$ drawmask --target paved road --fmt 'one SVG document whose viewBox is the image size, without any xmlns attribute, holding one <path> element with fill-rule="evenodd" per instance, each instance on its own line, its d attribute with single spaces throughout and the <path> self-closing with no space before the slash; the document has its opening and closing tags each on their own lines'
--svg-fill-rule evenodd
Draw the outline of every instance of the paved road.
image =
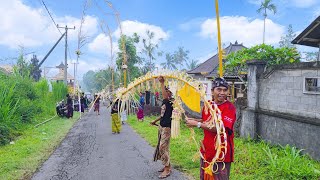
<svg viewBox="0 0 320 180">
<path fill-rule="evenodd" d="M 100 116 L 98 116 L 93 113 L 86 114 L 82 119 L 78 121 L 68 134 L 66 138 L 50 157 L 32 177 L 33 180 L 108 180 L 121 180 L 128 179 L 141 180 L 158 179 L 159 173 L 156 171 L 161 168 L 161 162 L 153 162 L 152 159 L 154 148 L 150 146 L 147 142 L 134 132 L 129 125 L 124 125 L 121 133 L 114 135 L 111 132 L 111 126 L 110 113 L 104 106 Z M 188 179 L 180 172 L 174 169 L 171 176 L 165 179 L 172 179 L 177 180 Z"/>
</svg>

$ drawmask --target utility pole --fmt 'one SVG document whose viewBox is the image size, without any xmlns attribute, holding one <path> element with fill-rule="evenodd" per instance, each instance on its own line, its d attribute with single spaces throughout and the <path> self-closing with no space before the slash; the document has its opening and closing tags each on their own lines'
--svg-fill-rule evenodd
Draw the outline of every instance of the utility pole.
<svg viewBox="0 0 320 180">
<path fill-rule="evenodd" d="M 68 66 L 67 61 L 67 48 L 68 46 L 67 41 L 68 29 L 72 29 L 75 30 L 75 26 L 72 28 L 68 28 L 67 25 L 65 27 L 61 26 L 60 27 L 57 23 L 57 28 L 64 28 L 65 30 L 65 61 L 64 76 L 64 82 L 66 86 L 67 84 L 67 70 Z"/>
</svg>

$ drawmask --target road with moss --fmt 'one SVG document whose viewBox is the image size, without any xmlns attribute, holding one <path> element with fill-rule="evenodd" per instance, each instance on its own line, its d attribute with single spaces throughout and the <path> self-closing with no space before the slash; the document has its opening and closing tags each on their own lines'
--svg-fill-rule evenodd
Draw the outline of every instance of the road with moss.
<svg viewBox="0 0 320 180">
<path fill-rule="evenodd" d="M 111 124 L 110 111 L 105 107 L 101 107 L 102 111 L 99 116 L 92 112 L 86 114 L 76 123 L 67 136 L 46 162 L 42 166 L 32 177 L 33 180 L 69 180 L 73 179 L 78 180 L 114 180 L 135 179 L 139 180 L 148 179 L 158 179 L 158 170 L 162 167 L 161 162 L 153 162 L 152 158 L 154 150 L 147 142 L 134 132 L 129 125 L 123 125 L 121 134 L 111 134 Z M 174 168 L 171 176 L 165 179 L 172 179 L 176 180 L 188 178 Z"/>
</svg>

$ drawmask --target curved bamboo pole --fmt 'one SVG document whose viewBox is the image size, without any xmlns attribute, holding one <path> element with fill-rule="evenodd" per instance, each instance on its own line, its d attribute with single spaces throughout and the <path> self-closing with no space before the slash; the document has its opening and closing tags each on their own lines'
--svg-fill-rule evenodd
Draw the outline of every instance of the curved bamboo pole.
<svg viewBox="0 0 320 180">
<path fill-rule="evenodd" d="M 129 84 L 127 88 L 120 88 L 116 94 L 116 97 L 113 103 L 115 103 L 117 100 L 122 101 L 127 101 L 134 98 L 134 91 L 142 84 L 144 84 L 149 81 L 154 82 L 154 79 L 162 76 L 168 79 L 179 81 L 188 85 L 200 94 L 201 99 L 204 103 L 204 109 L 212 115 L 209 121 L 209 128 L 216 128 L 217 135 L 216 142 L 216 154 L 210 163 L 203 157 L 201 152 L 199 152 L 201 157 L 209 164 L 206 170 L 207 171 L 213 172 L 217 171 L 213 169 L 216 162 L 223 162 L 227 149 L 227 139 L 224 126 L 222 120 L 221 116 L 221 112 L 216 104 L 212 105 L 211 101 L 207 101 L 206 98 L 205 90 L 201 83 L 195 80 L 191 77 L 185 73 L 178 72 L 172 71 L 163 71 L 157 72 L 152 73 L 148 72 L 145 76 L 140 77 L 136 79 Z M 199 146 L 194 137 L 194 133 L 193 129 L 189 129 L 191 130 L 192 138 L 199 148 Z M 122 112 L 123 107 L 119 107 L 119 112 Z"/>
</svg>

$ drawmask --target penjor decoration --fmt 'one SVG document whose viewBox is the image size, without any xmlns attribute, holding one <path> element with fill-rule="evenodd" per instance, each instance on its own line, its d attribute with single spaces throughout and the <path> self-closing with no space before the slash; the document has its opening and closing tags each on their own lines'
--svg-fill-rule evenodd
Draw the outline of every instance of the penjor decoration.
<svg viewBox="0 0 320 180">
<path fill-rule="evenodd" d="M 216 154 L 212 161 L 208 162 L 202 155 L 200 151 L 199 151 L 200 155 L 209 166 L 205 170 L 205 172 L 210 174 L 217 171 L 217 166 L 216 162 L 223 162 L 227 149 L 227 140 L 225 129 L 221 117 L 221 113 L 217 106 L 217 105 L 212 106 L 210 101 L 207 101 L 206 98 L 205 87 L 199 82 L 195 80 L 186 73 L 177 71 L 162 70 L 154 72 L 151 73 L 149 72 L 145 75 L 136 79 L 127 86 L 127 88 L 120 88 L 117 90 L 115 100 L 114 98 L 113 103 L 117 101 L 117 100 L 121 101 L 121 106 L 118 107 L 120 113 L 125 110 L 125 107 L 129 107 L 129 113 L 131 105 L 135 105 L 136 107 L 139 103 L 138 97 L 138 93 L 143 89 L 156 91 L 160 89 L 159 88 L 156 82 L 158 77 L 162 76 L 166 79 L 171 91 L 175 94 L 175 99 L 173 103 L 174 111 L 173 109 L 171 133 L 173 138 L 178 137 L 180 130 L 180 122 L 183 118 L 181 117 L 186 116 L 183 107 L 184 104 L 191 110 L 197 112 L 201 112 L 200 101 L 204 102 L 204 109 L 205 113 L 210 113 L 212 114 L 211 118 L 209 122 L 209 128 L 215 128 L 217 133 L 217 140 L 215 146 L 216 150 Z M 190 128 L 192 138 L 197 145 L 199 150 L 199 143 L 196 142 L 193 129 Z"/>
</svg>

